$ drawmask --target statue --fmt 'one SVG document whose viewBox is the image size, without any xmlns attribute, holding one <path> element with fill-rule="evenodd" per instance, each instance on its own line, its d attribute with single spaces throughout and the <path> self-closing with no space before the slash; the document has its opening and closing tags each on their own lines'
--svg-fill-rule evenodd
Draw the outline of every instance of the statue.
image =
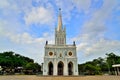
<svg viewBox="0 0 120 80">
<path fill-rule="evenodd" d="M 74 40 L 73 42 L 73 46 L 75 46 L 76 45 Z"/>
<path fill-rule="evenodd" d="M 46 46 L 48 43 L 48 41 L 46 41 Z"/>
</svg>

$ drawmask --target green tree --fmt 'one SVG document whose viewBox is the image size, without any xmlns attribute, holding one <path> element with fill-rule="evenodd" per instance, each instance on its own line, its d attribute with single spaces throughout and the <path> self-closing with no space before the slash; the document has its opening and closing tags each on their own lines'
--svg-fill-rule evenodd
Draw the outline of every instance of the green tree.
<svg viewBox="0 0 120 80">
<path fill-rule="evenodd" d="M 113 64 L 120 64 L 120 56 L 113 54 L 115 53 L 110 53 L 108 54 L 107 52 L 106 56 L 107 54 L 106 60 L 107 58 L 106 62 L 110 71 L 111 74 L 113 74 L 114 70 L 112 67 Z"/>
<path fill-rule="evenodd" d="M 36 68 L 35 64 L 31 62 L 30 62 L 26 64 L 25 69 L 30 70 L 35 70 Z"/>
<path fill-rule="evenodd" d="M 2 66 L 3 70 L 10 69 L 14 69 L 18 67 L 23 67 L 25 69 L 31 69 L 35 71 L 42 71 L 40 70 L 41 68 L 41 67 L 38 63 L 34 63 L 34 60 L 29 58 L 30 57 L 26 57 L 19 54 L 17 54 L 11 51 L 7 52 L 0 53 L 0 66 Z"/>
</svg>

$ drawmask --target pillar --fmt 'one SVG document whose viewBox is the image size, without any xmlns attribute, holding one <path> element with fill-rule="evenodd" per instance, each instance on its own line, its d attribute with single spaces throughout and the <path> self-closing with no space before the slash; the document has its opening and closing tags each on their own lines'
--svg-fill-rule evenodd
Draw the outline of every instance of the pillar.
<svg viewBox="0 0 120 80">
<path fill-rule="evenodd" d="M 118 75 L 120 75 L 119 68 L 120 67 L 117 67 L 117 71 Z"/>
<path fill-rule="evenodd" d="M 55 58 L 54 61 L 54 68 L 53 66 L 54 70 L 53 68 L 54 72 L 53 70 L 53 75 L 57 75 L 57 62 Z"/>
<path fill-rule="evenodd" d="M 116 76 L 117 74 L 116 67 L 114 67 L 115 73 Z"/>
<path fill-rule="evenodd" d="M 68 67 L 67 58 L 64 63 L 64 75 L 68 75 Z"/>
<path fill-rule="evenodd" d="M 47 67 L 45 62 L 44 61 L 43 68 L 43 75 L 48 75 L 48 68 L 47 70 L 48 64 Z"/>
<path fill-rule="evenodd" d="M 73 67 L 73 71 L 74 69 L 73 74 L 74 75 L 78 75 L 78 67 L 77 60 L 75 60 L 73 64 L 74 64 Z"/>
</svg>

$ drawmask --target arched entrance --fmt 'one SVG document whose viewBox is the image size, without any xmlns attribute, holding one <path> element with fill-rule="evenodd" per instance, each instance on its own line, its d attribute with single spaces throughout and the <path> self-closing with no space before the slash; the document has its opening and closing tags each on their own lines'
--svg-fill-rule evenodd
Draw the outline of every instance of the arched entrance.
<svg viewBox="0 0 120 80">
<path fill-rule="evenodd" d="M 53 66 L 52 62 L 49 62 L 48 67 L 48 75 L 53 75 Z"/>
<path fill-rule="evenodd" d="M 74 63 L 70 62 L 68 64 L 68 75 L 73 75 L 73 64 Z"/>
<path fill-rule="evenodd" d="M 64 67 L 63 61 L 62 63 L 61 60 L 58 64 L 58 75 L 63 75 Z"/>
</svg>

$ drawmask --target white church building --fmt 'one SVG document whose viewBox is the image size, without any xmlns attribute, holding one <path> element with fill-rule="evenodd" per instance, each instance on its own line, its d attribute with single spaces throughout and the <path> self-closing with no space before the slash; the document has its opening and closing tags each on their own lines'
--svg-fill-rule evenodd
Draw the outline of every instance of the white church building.
<svg viewBox="0 0 120 80">
<path fill-rule="evenodd" d="M 58 25 L 56 29 L 55 27 L 55 44 L 48 44 L 48 41 L 46 41 L 45 48 L 44 60 L 43 67 L 43 75 L 78 75 L 78 67 L 77 60 L 76 45 L 74 41 L 73 40 L 73 44 L 69 45 L 66 44 L 66 29 L 67 28 L 63 27 L 62 20 L 61 10 L 59 9 L 58 21 Z"/>
</svg>

